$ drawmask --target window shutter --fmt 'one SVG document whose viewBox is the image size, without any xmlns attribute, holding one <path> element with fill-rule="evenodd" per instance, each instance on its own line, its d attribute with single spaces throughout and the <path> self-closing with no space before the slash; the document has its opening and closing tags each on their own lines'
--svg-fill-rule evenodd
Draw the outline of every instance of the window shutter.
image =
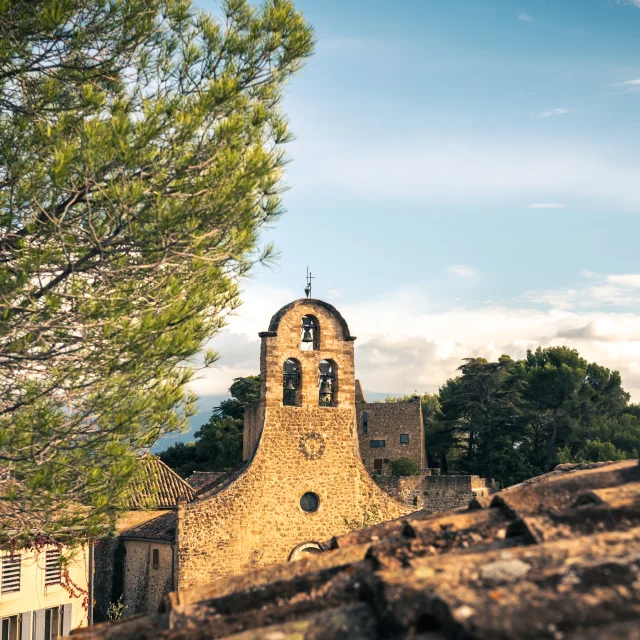
<svg viewBox="0 0 640 640">
<path fill-rule="evenodd" d="M 34 629 L 33 640 L 45 640 L 45 616 L 46 610 L 42 609 L 33 612 L 34 616 Z"/>
<path fill-rule="evenodd" d="M 1 586 L 0 590 L 2 594 L 20 591 L 21 573 L 21 555 L 12 556 L 8 554 L 2 557 L 2 573 Z"/>
<path fill-rule="evenodd" d="M 31 616 L 31 612 L 25 612 L 20 615 L 21 621 L 21 631 L 20 640 L 30 640 L 31 636 L 31 629 L 32 623 Z"/>
<path fill-rule="evenodd" d="M 56 548 L 57 549 L 50 549 L 46 551 L 45 576 L 45 586 L 57 584 L 61 583 L 61 557 L 60 550 Z"/>
<path fill-rule="evenodd" d="M 62 605 L 63 614 L 62 629 L 62 635 L 66 636 L 70 635 L 71 631 L 72 613 L 72 603 Z"/>
</svg>

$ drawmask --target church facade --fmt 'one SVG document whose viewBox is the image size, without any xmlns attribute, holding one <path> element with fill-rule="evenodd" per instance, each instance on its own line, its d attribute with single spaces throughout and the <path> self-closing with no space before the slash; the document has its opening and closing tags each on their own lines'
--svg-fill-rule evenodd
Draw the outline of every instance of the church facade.
<svg viewBox="0 0 640 640">
<path fill-rule="evenodd" d="M 132 510 L 119 522 L 117 537 L 101 542 L 97 553 L 96 599 L 101 611 L 122 596 L 125 616 L 156 610 L 167 592 L 205 584 L 218 578 L 242 574 L 250 570 L 297 559 L 304 554 L 320 552 L 320 543 L 352 530 L 405 515 L 415 509 L 392 498 L 373 481 L 360 457 L 356 421 L 356 398 L 354 370 L 354 338 L 340 312 L 325 302 L 304 298 L 287 305 L 273 316 L 267 331 L 261 333 L 260 373 L 261 385 L 259 402 L 245 409 L 243 464 L 232 473 L 198 473 L 185 482 L 157 459 L 148 458 L 140 484 L 132 489 Z"/>
<path fill-rule="evenodd" d="M 180 502 L 177 513 L 177 537 L 176 587 L 180 589 L 209 582 L 219 577 L 240 574 L 249 570 L 294 559 L 300 555 L 319 551 L 319 543 L 365 524 L 399 517 L 411 510 L 393 499 L 374 483 L 360 458 L 356 422 L 354 359 L 354 339 L 346 322 L 334 307 L 320 300 L 302 299 L 288 304 L 274 315 L 267 331 L 261 333 L 261 389 L 259 405 L 248 411 L 245 424 L 244 465 L 226 482 L 188 502 Z"/>
</svg>

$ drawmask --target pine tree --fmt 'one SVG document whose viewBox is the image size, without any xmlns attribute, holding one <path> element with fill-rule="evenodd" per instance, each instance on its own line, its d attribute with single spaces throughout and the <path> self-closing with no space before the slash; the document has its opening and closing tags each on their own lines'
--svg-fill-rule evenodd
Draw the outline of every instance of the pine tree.
<svg viewBox="0 0 640 640">
<path fill-rule="evenodd" d="M 225 0 L 220 20 L 194 9 L 188 0 L 0 0 L 0 413 L 0 473 L 4 478 L 2 540 L 50 536 L 76 538 L 103 532 L 121 508 L 140 451 L 166 432 L 182 429 L 194 409 L 194 399 L 185 389 L 193 370 L 184 364 L 224 325 L 225 314 L 239 304 L 238 280 L 260 259 L 269 257 L 271 248 L 257 252 L 259 229 L 281 214 L 280 181 L 285 158 L 282 145 L 291 138 L 280 104 L 284 83 L 312 51 L 313 39 L 309 26 L 288 0 L 270 0 L 257 9 L 246 0 Z"/>
</svg>

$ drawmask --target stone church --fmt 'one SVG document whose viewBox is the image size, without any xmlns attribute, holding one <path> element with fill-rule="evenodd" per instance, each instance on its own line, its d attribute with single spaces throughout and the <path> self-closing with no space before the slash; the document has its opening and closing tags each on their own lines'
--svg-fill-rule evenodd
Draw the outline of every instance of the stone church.
<svg viewBox="0 0 640 640">
<path fill-rule="evenodd" d="M 149 498 L 151 484 L 161 488 L 162 503 L 153 510 L 134 509 L 118 529 L 118 540 L 103 544 L 104 552 L 98 559 L 104 569 L 102 576 L 103 594 L 96 593 L 105 605 L 123 593 L 128 615 L 156 609 L 166 591 L 186 588 L 320 551 L 320 543 L 359 527 L 396 518 L 415 510 L 393 499 L 373 481 L 360 457 L 356 418 L 356 383 L 354 373 L 354 340 L 346 321 L 332 305 L 308 297 L 286 305 L 273 316 L 267 331 L 261 333 L 260 369 L 261 379 L 260 401 L 245 411 L 244 460 L 240 468 L 229 474 L 196 474 L 189 486 L 160 462 L 148 463 L 153 479 L 139 487 L 136 507 Z"/>
<path fill-rule="evenodd" d="M 209 582 L 221 576 L 240 574 L 252 569 L 293 559 L 299 554 L 318 551 L 320 542 L 359 526 L 373 509 L 381 521 L 398 517 L 410 511 L 382 491 L 372 480 L 360 459 L 356 429 L 354 358 L 354 340 L 344 319 L 334 307 L 320 300 L 302 299 L 286 305 L 273 316 L 267 331 L 261 333 L 260 375 L 261 387 L 259 406 L 250 411 L 245 423 L 245 464 L 225 486 L 200 495 L 198 500 L 180 503 L 177 512 L 177 539 L 176 586 L 180 589 Z"/>
</svg>

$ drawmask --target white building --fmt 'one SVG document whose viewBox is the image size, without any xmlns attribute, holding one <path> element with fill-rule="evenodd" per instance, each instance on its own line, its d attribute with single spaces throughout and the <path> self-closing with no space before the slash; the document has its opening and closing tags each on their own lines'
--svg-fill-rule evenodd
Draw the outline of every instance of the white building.
<svg viewBox="0 0 640 640">
<path fill-rule="evenodd" d="M 5 550 L 0 552 L 0 640 L 50 640 L 69 634 L 71 630 L 89 624 L 90 584 L 90 546 L 86 545 L 70 549 L 49 545 L 43 548 L 19 550 L 13 553 Z"/>
</svg>

